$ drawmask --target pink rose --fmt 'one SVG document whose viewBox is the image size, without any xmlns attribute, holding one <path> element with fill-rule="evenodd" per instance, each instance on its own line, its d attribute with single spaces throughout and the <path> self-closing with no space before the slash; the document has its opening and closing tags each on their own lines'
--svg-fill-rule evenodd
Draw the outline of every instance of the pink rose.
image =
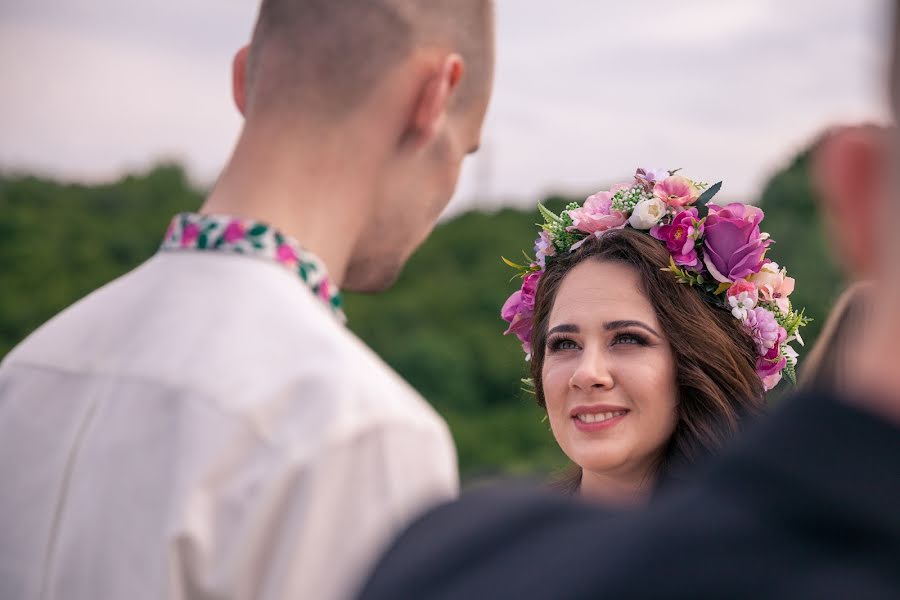
<svg viewBox="0 0 900 600">
<path fill-rule="evenodd" d="M 292 247 L 286 244 L 281 244 L 276 251 L 276 259 L 282 263 L 290 266 L 296 263 L 298 260 L 297 254 Z"/>
<path fill-rule="evenodd" d="M 697 189 L 689 179 L 681 176 L 670 176 L 656 184 L 653 190 L 654 195 L 670 206 L 677 207 L 681 207 L 689 205 L 695 202 L 699 197 L 699 193 Z"/>
<path fill-rule="evenodd" d="M 234 220 L 229 223 L 224 231 L 223 236 L 226 243 L 233 243 L 244 238 L 245 234 L 245 227 L 239 220 Z"/>
<path fill-rule="evenodd" d="M 788 297 L 794 290 L 795 285 L 795 281 L 792 277 L 787 277 L 785 269 L 779 269 L 778 263 L 768 262 L 764 264 L 759 272 L 751 276 L 750 279 L 759 288 L 761 296 L 764 301 L 773 302 L 776 304 L 781 312 L 787 314 L 790 308 Z"/>
<path fill-rule="evenodd" d="M 727 297 L 739 297 L 743 294 L 747 294 L 746 298 L 751 299 L 755 306 L 758 301 L 759 294 L 756 286 L 748 280 L 742 279 L 737 279 L 727 292 Z"/>
<path fill-rule="evenodd" d="M 619 229 L 624 227 L 627 220 L 627 215 L 620 211 L 612 210 L 612 197 L 620 186 L 616 186 L 611 192 L 600 192 L 589 197 L 581 208 L 569 211 L 569 215 L 573 220 L 573 225 L 568 228 L 569 231 L 577 230 L 587 234 L 592 234 L 612 229 Z"/>
<path fill-rule="evenodd" d="M 763 255 L 771 242 L 760 234 L 759 225 L 765 214 L 758 208 L 738 203 L 732 203 L 725 207 L 709 204 L 709 214 L 705 221 L 704 262 L 711 275 L 719 282 L 731 282 L 758 272 L 763 264 Z"/>
<path fill-rule="evenodd" d="M 698 268 L 701 262 L 695 248 L 695 242 L 703 234 L 704 226 L 698 219 L 698 212 L 696 208 L 690 208 L 679 213 L 674 217 L 671 224 L 654 226 L 650 231 L 651 236 L 659 240 L 664 241 L 676 264 L 694 269 Z"/>
<path fill-rule="evenodd" d="M 530 342 L 536 291 L 542 272 L 538 271 L 529 274 L 524 279 L 522 288 L 511 295 L 504 304 L 501 310 L 501 316 L 510 325 L 503 335 L 514 333 L 523 344 L 523 348 L 527 355 L 531 353 Z"/>
<path fill-rule="evenodd" d="M 200 227 L 193 223 L 189 223 L 184 228 L 182 232 L 181 243 L 181 247 L 187 247 L 192 245 L 197 242 L 200 232 Z"/>
</svg>

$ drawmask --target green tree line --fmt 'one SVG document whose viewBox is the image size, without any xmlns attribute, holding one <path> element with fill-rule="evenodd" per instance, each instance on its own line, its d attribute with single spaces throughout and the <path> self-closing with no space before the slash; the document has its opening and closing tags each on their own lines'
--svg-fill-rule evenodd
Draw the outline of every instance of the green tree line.
<svg viewBox="0 0 900 600">
<path fill-rule="evenodd" d="M 425 244 L 416 252 L 392 290 L 379 295 L 347 295 L 348 326 L 426 397 L 448 421 L 457 444 L 463 477 L 470 478 L 503 474 L 544 474 L 566 464 L 532 395 L 522 389 L 520 381 L 527 369 L 517 340 L 500 335 L 506 326 L 498 317 L 501 305 L 517 284 L 499 257 L 520 257 L 536 236 L 536 212 L 507 209 L 494 213 L 470 212 L 439 225 Z M 192 186 L 179 165 L 165 164 L 105 185 L 75 185 L 32 176 L 0 175 L 0 357 L 50 317 L 89 292 L 134 267 L 154 254 L 172 214 L 200 207 L 203 192 Z M 777 240 L 770 257 L 787 267 L 798 283 L 793 299 L 817 320 L 807 328 L 807 346 L 813 341 L 841 284 L 815 211 L 814 193 L 808 175 L 809 152 L 804 152 L 770 180 L 758 202 L 766 212 L 765 228 Z M 558 210 L 568 199 L 552 198 L 544 200 Z"/>
</svg>

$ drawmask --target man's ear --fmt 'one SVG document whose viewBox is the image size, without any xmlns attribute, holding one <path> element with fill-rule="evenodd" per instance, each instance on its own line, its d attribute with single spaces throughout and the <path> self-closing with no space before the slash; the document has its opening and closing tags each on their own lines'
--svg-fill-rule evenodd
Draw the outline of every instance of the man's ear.
<svg viewBox="0 0 900 600">
<path fill-rule="evenodd" d="M 839 259 L 851 276 L 864 277 L 871 275 L 877 266 L 878 250 L 878 217 L 887 187 L 889 150 L 886 138 L 881 129 L 873 126 L 843 127 L 830 133 L 815 151 L 813 165 L 813 176 L 821 197 L 824 216 L 829 228 L 831 239 L 835 241 Z"/>
<path fill-rule="evenodd" d="M 237 108 L 242 115 L 246 116 L 246 80 L 247 58 L 249 50 L 249 46 L 245 45 L 236 54 L 233 60 L 232 73 L 233 98 Z"/>
<path fill-rule="evenodd" d="M 423 146 L 433 139 L 439 130 L 446 115 L 453 93 L 457 88 L 464 74 L 464 60 L 457 54 L 452 54 L 445 57 L 438 69 L 432 71 L 423 81 L 420 87 L 420 91 L 414 107 L 405 138 L 412 141 L 417 148 Z"/>
</svg>

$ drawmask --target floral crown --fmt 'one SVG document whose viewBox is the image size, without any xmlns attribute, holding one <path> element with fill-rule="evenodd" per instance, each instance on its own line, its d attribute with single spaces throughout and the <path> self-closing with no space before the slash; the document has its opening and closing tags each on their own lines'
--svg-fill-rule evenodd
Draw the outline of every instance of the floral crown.
<svg viewBox="0 0 900 600">
<path fill-rule="evenodd" d="M 535 259 L 526 256 L 526 264 L 521 265 L 502 259 L 510 266 L 518 270 L 523 282 L 520 290 L 514 292 L 504 304 L 500 316 L 510 324 L 504 334 L 516 334 L 529 360 L 531 353 L 531 333 L 537 285 L 548 261 L 559 255 L 576 250 L 593 237 L 600 238 L 606 231 L 627 228 L 645 232 L 665 245 L 670 255 L 669 266 L 663 270 L 671 273 L 679 283 L 695 287 L 738 319 L 755 342 L 758 355 L 756 369 L 767 391 L 772 389 L 784 376 L 794 384 L 797 354 L 790 344 L 794 340 L 804 345 L 798 330 L 810 320 L 792 308 L 789 297 L 796 283 L 782 267 L 764 257 L 773 240 L 759 228 L 765 214 L 759 208 L 739 203 L 722 206 L 709 203 L 721 187 L 721 182 L 712 185 L 696 182 L 667 170 L 638 169 L 633 181 L 590 196 L 582 205 L 571 203 L 558 215 L 539 204 L 538 208 L 545 221 L 535 244 Z"/>
</svg>

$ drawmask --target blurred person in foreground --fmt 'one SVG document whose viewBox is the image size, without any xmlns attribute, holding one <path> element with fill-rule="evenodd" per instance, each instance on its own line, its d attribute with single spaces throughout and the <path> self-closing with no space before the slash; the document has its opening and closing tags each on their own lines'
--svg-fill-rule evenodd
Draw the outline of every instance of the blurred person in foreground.
<svg viewBox="0 0 900 600">
<path fill-rule="evenodd" d="M 5 357 L 0 375 L 0 596 L 6 600 L 34 598 L 99 599 L 182 598 L 325 599 L 351 596 L 389 538 L 424 508 L 458 493 L 455 451 L 447 427 L 430 406 L 344 327 L 339 288 L 373 292 L 388 288 L 412 251 L 425 238 L 453 193 L 463 158 L 477 148 L 493 80 L 493 8 L 491 0 L 263 0 L 251 43 L 234 60 L 234 97 L 246 120 L 233 155 L 199 213 L 175 216 L 156 257 L 58 315 Z"/>
<path fill-rule="evenodd" d="M 584 204 L 572 203 L 560 215 L 538 206 L 545 220 L 535 245 L 535 258 L 517 267 L 523 280 L 521 289 L 512 294 L 500 312 L 527 352 L 536 401 L 546 412 L 554 438 L 575 466 L 553 487 L 612 505 L 638 506 L 677 481 L 689 480 L 725 443 L 765 409 L 765 393 L 786 376 L 793 380 L 797 354 L 791 346 L 807 319 L 789 303 L 795 280 L 765 256 L 773 241 L 763 230 L 764 211 L 742 203 L 712 204 L 721 184 L 708 185 L 664 169 L 638 169 L 632 180 L 588 197 Z"/>
<path fill-rule="evenodd" d="M 894 130 L 888 140 L 862 128 L 836 132 L 819 151 L 821 184 L 828 189 L 822 206 L 839 226 L 833 230 L 839 251 L 854 276 L 874 281 L 871 312 L 848 355 L 848 376 L 845 391 L 835 394 L 820 389 L 791 398 L 723 452 L 702 477 L 671 492 L 643 510 L 625 515 L 556 496 L 500 488 L 473 494 L 429 513 L 403 534 L 374 571 L 361 597 L 365 600 L 396 598 L 747 598 L 900 598 L 900 361 L 900 238 L 894 229 L 900 205 L 900 138 Z M 892 92 L 895 116 L 900 111 L 900 24 L 895 20 Z"/>
<path fill-rule="evenodd" d="M 836 300 L 827 320 L 820 333 L 802 368 L 798 383 L 802 389 L 822 389 L 828 391 L 846 391 L 847 383 L 851 367 L 851 354 L 855 349 L 854 337 L 865 327 L 865 321 L 868 317 L 874 291 L 870 282 L 858 282 L 849 286 Z"/>
</svg>

